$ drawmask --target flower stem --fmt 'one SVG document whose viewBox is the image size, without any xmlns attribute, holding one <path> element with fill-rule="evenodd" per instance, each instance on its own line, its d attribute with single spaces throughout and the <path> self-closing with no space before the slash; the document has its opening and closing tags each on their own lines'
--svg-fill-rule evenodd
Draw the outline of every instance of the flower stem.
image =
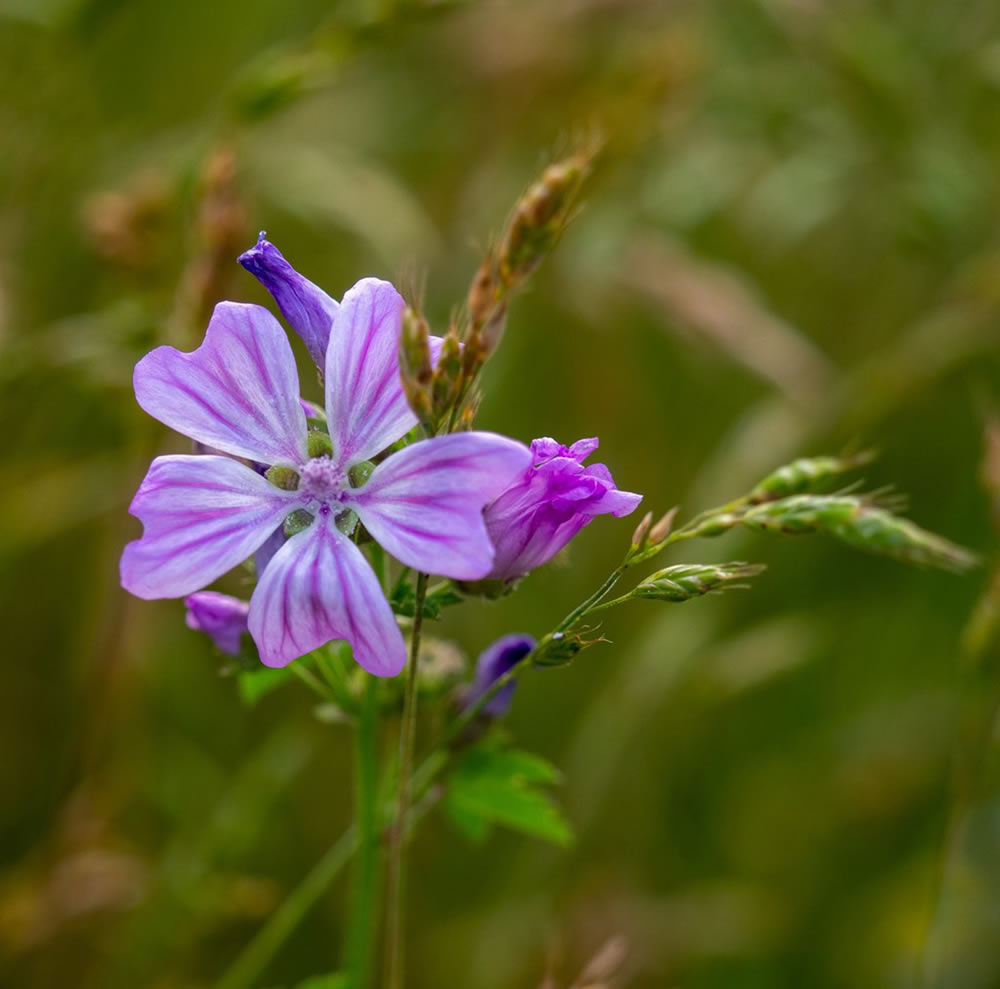
<svg viewBox="0 0 1000 989">
<path fill-rule="evenodd" d="M 406 870 L 406 829 L 413 789 L 412 781 L 413 761 L 416 733 L 417 671 L 424 604 L 427 586 L 427 575 L 421 572 L 417 577 L 415 596 L 415 611 L 411 635 L 410 654 L 400 734 L 400 748 L 397 814 L 391 837 L 385 989 L 402 989 L 404 982 L 403 930 Z"/>
<path fill-rule="evenodd" d="M 257 983 L 261 974 L 278 950 L 309 910 L 326 890 L 351 858 L 357 844 L 355 831 L 352 827 L 336 841 L 292 893 L 271 916 L 264 926 L 216 984 L 216 989 L 248 989 Z"/>
<path fill-rule="evenodd" d="M 377 788 L 377 678 L 365 673 L 356 740 L 355 803 L 355 826 L 358 836 L 358 856 L 355 868 L 353 904 L 350 917 L 345 961 L 352 989 L 367 989 L 371 976 L 372 949 L 377 926 L 379 881 L 379 850 Z"/>
</svg>

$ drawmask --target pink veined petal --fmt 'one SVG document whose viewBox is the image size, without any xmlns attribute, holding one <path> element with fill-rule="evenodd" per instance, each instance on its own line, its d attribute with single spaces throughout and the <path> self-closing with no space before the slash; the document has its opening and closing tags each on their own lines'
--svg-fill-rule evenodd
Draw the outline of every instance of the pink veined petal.
<svg viewBox="0 0 1000 989">
<path fill-rule="evenodd" d="M 358 547 L 337 529 L 331 513 L 320 514 L 309 528 L 291 537 L 269 563 L 250 600 L 249 628 L 264 664 L 277 668 L 334 639 L 345 639 L 351 644 L 356 661 L 369 672 L 381 676 L 395 676 L 406 663 L 406 646 L 390 607 L 373 572 Z"/>
<path fill-rule="evenodd" d="M 157 348 L 137 363 L 133 379 L 137 401 L 147 413 L 184 435 L 216 449 L 267 464 L 299 464 L 306 459 L 306 422 L 299 400 L 299 381 L 291 348 L 284 331 L 270 313 L 260 306 L 223 302 L 216 306 L 201 347 L 188 354 L 167 346 Z"/>
<path fill-rule="evenodd" d="M 482 508 L 515 480 L 532 462 L 531 452 L 521 443 L 492 433 L 466 432 L 428 439 L 408 446 L 379 464 L 365 485 L 344 500 L 355 510 L 370 533 L 383 548 L 405 564 L 419 570 L 463 580 L 475 580 L 484 577 L 492 568 L 494 553 L 482 515 Z"/>
<path fill-rule="evenodd" d="M 120 565 L 122 587 L 145 599 L 181 597 L 203 588 L 253 554 L 287 514 L 296 508 L 300 499 L 296 493 L 279 489 L 245 465 L 222 455 L 174 456 L 155 458 L 128 510 L 144 523 L 143 537 L 126 545 Z"/>
<path fill-rule="evenodd" d="M 327 349 L 325 381 L 328 425 L 334 448 L 333 458 L 339 466 L 349 466 L 369 459 L 406 434 L 417 422 L 406 401 L 401 385 L 398 360 L 398 344 L 404 300 L 390 283 L 366 277 L 347 292 L 335 316 Z"/>
</svg>

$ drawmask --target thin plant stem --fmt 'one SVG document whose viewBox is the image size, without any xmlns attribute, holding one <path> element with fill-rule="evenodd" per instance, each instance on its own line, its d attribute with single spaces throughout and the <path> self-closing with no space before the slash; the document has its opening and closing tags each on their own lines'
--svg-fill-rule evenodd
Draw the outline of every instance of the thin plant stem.
<svg viewBox="0 0 1000 989">
<path fill-rule="evenodd" d="M 355 800 L 355 826 L 358 836 L 353 895 L 346 946 L 345 959 L 352 989 L 365 989 L 370 984 L 372 953 L 377 929 L 379 889 L 379 847 L 377 789 L 377 679 L 366 672 L 356 735 Z"/>
<path fill-rule="evenodd" d="M 534 651 L 524 657 L 489 687 L 479 698 L 448 725 L 437 743 L 416 769 L 412 771 L 415 718 L 408 718 L 408 712 L 415 715 L 416 663 L 426 586 L 426 575 L 418 575 L 417 599 L 401 740 L 400 781 L 400 804 L 405 793 L 407 809 L 414 797 L 421 799 L 448 764 L 450 747 L 495 695 L 510 683 L 518 679 L 533 661 Z M 218 984 L 218 989 L 247 989 L 309 908 L 335 878 L 353 853 L 357 843 L 352 827 L 326 854 L 284 903 Z M 399 989 L 402 985 L 402 954 L 400 941 L 402 928 L 402 851 L 413 829 L 431 804 L 418 803 L 412 811 L 400 818 L 398 810 L 392 834 L 387 951 L 387 989 Z M 630 567 L 654 556 L 672 543 L 695 537 L 695 527 L 712 516 L 732 510 L 738 503 L 703 512 L 655 546 L 626 559 L 591 596 L 566 616 L 546 638 L 568 629 L 582 616 L 595 608 Z"/>
<path fill-rule="evenodd" d="M 335 842 L 273 914 L 246 948 L 216 984 L 216 989 L 249 989 L 255 984 L 280 947 L 299 924 L 305 915 L 332 883 L 349 861 L 357 845 L 355 829 L 351 827 Z"/>
<path fill-rule="evenodd" d="M 289 665 L 290 671 L 308 687 L 325 700 L 328 700 L 330 696 L 330 691 L 324 683 L 318 678 L 306 667 L 302 663 L 295 661 Z"/>
<path fill-rule="evenodd" d="M 339 837 L 272 915 L 250 943 L 227 970 L 216 984 L 214 989 L 249 989 L 258 983 L 261 974 L 283 944 L 348 863 L 358 847 L 356 832 L 353 825 Z M 439 769 L 440 760 L 427 759 L 414 776 L 421 794 L 427 792 L 433 777 Z M 415 805 L 411 810 L 405 832 L 409 841 L 418 822 L 434 807 L 435 800 L 424 800 Z"/>
<path fill-rule="evenodd" d="M 415 611 L 411 635 L 410 654 L 400 733 L 400 750 L 397 812 L 391 839 L 386 954 L 386 989 L 402 989 L 404 982 L 404 960 L 403 933 L 406 878 L 405 832 L 413 792 L 412 775 L 416 735 L 417 671 L 423 614 L 427 585 L 427 574 L 418 573 L 415 594 Z"/>
</svg>

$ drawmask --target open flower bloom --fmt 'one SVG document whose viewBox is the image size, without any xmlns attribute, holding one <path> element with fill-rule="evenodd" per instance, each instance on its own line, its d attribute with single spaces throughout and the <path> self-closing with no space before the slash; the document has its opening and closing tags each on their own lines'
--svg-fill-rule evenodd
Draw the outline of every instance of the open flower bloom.
<svg viewBox="0 0 1000 989">
<path fill-rule="evenodd" d="M 281 666 L 332 639 L 346 639 L 363 668 L 380 675 L 395 675 L 406 664 L 403 638 L 372 569 L 350 536 L 360 519 L 374 539 L 401 562 L 418 570 L 465 580 L 483 578 L 493 567 L 494 554 L 481 509 L 529 465 L 532 455 L 521 443 L 490 433 L 472 432 L 432 438 L 412 444 L 382 460 L 358 486 L 353 466 L 366 463 L 406 434 L 417 423 L 401 390 L 397 351 L 403 300 L 388 282 L 365 278 L 349 291 L 335 313 L 325 357 L 325 402 L 332 454 L 310 458 L 297 373 L 289 341 L 273 316 L 262 307 L 225 302 L 217 305 L 202 345 L 191 354 L 160 346 L 136 366 L 134 383 L 138 404 L 166 425 L 229 456 L 166 456 L 155 458 L 129 509 L 144 525 L 143 537 L 126 546 L 121 562 L 122 585 L 142 598 L 183 597 L 206 586 L 274 538 L 277 529 L 293 513 L 300 529 L 277 548 L 262 572 L 249 604 L 248 627 L 265 665 Z M 285 469 L 282 488 L 234 457 Z"/>
<path fill-rule="evenodd" d="M 240 654 L 240 642 L 242 635 L 248 631 L 249 603 L 226 594 L 210 591 L 200 591 L 185 598 L 186 622 L 189 628 L 207 634 L 221 651 L 236 656 Z"/>
<path fill-rule="evenodd" d="M 479 655 L 474 679 L 465 697 L 464 706 L 467 710 L 483 697 L 496 681 L 509 671 L 535 648 L 536 642 L 532 637 L 520 634 L 510 634 L 495 641 Z M 511 682 L 502 687 L 483 707 L 481 713 L 489 718 L 499 718 L 506 714 L 512 703 L 516 682 Z"/>
<path fill-rule="evenodd" d="M 609 513 L 618 518 L 630 514 L 641 501 L 642 495 L 618 490 L 607 467 L 602 464 L 583 465 L 583 461 L 600 445 L 596 438 L 581 439 L 568 448 L 545 436 L 532 442 L 533 461 L 518 479 L 486 508 L 485 515 L 488 530 L 496 550 L 494 566 L 490 574 L 491 579 L 514 580 L 547 562 L 597 515 Z"/>
</svg>

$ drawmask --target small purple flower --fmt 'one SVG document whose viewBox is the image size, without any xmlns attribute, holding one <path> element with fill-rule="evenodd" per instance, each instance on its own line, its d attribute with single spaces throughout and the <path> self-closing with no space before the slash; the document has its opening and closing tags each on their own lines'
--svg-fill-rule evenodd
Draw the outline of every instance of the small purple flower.
<svg viewBox="0 0 1000 989">
<path fill-rule="evenodd" d="M 289 325 L 303 340 L 310 354 L 320 369 L 324 368 L 326 351 L 332 324 L 340 305 L 320 288 L 293 269 L 276 247 L 265 239 L 265 232 L 261 231 L 257 244 L 239 257 L 239 263 L 259 280 L 271 294 Z"/>
<path fill-rule="evenodd" d="M 492 643 L 478 658 L 475 677 L 465 697 L 464 708 L 469 709 L 487 692 L 494 682 L 506 673 L 535 648 L 537 642 L 528 635 L 512 634 L 501 638 Z M 484 706 L 481 713 L 495 719 L 504 716 L 511 706 L 516 683 L 511 682 L 499 690 Z"/>
<path fill-rule="evenodd" d="M 190 354 L 160 346 L 137 364 L 133 383 L 139 405 L 166 425 L 229 456 L 166 456 L 155 458 L 129 509 L 144 525 L 144 535 L 126 547 L 121 560 L 122 585 L 142 598 L 184 597 L 208 585 L 270 541 L 289 515 L 305 511 L 307 526 L 283 542 L 263 570 L 249 604 L 248 627 L 265 665 L 281 666 L 335 638 L 350 641 L 357 661 L 373 674 L 394 676 L 405 664 L 404 640 L 372 569 L 350 536 L 359 519 L 376 541 L 408 567 L 461 580 L 481 579 L 492 569 L 494 554 L 481 510 L 531 463 L 529 449 L 510 439 L 486 432 L 459 433 L 416 442 L 381 461 L 359 487 L 352 483 L 350 469 L 385 450 L 417 424 L 401 389 L 397 351 L 404 301 L 388 282 L 366 278 L 352 288 L 336 311 L 325 359 L 326 416 L 334 453 L 310 459 L 297 373 L 289 341 L 273 316 L 262 307 L 226 302 L 217 305 L 202 345 Z M 295 491 L 279 487 L 233 457 L 293 469 L 300 479 Z"/>
<path fill-rule="evenodd" d="M 273 297 L 288 325 L 302 339 L 321 372 L 325 371 L 325 357 L 332 326 L 340 304 L 315 284 L 296 271 L 273 244 L 265 239 L 265 232 L 261 231 L 256 244 L 241 255 L 238 260 L 243 267 L 257 278 Z M 430 336 L 431 361 L 436 363 L 443 341 L 440 337 Z"/>
<path fill-rule="evenodd" d="M 607 467 L 602 464 L 583 465 L 583 461 L 599 446 L 597 438 L 581 439 L 568 448 L 545 436 L 532 442 L 533 462 L 518 480 L 485 508 L 485 515 L 488 531 L 496 549 L 496 559 L 489 579 L 515 580 L 547 562 L 597 515 L 609 513 L 617 518 L 630 514 L 641 501 L 642 495 L 618 490 Z"/>
<path fill-rule="evenodd" d="M 236 656 L 240 654 L 240 642 L 242 635 L 248 631 L 249 602 L 221 593 L 210 591 L 202 591 L 188 596 L 184 602 L 186 610 L 186 623 L 189 628 L 207 634 L 221 651 Z"/>
</svg>

